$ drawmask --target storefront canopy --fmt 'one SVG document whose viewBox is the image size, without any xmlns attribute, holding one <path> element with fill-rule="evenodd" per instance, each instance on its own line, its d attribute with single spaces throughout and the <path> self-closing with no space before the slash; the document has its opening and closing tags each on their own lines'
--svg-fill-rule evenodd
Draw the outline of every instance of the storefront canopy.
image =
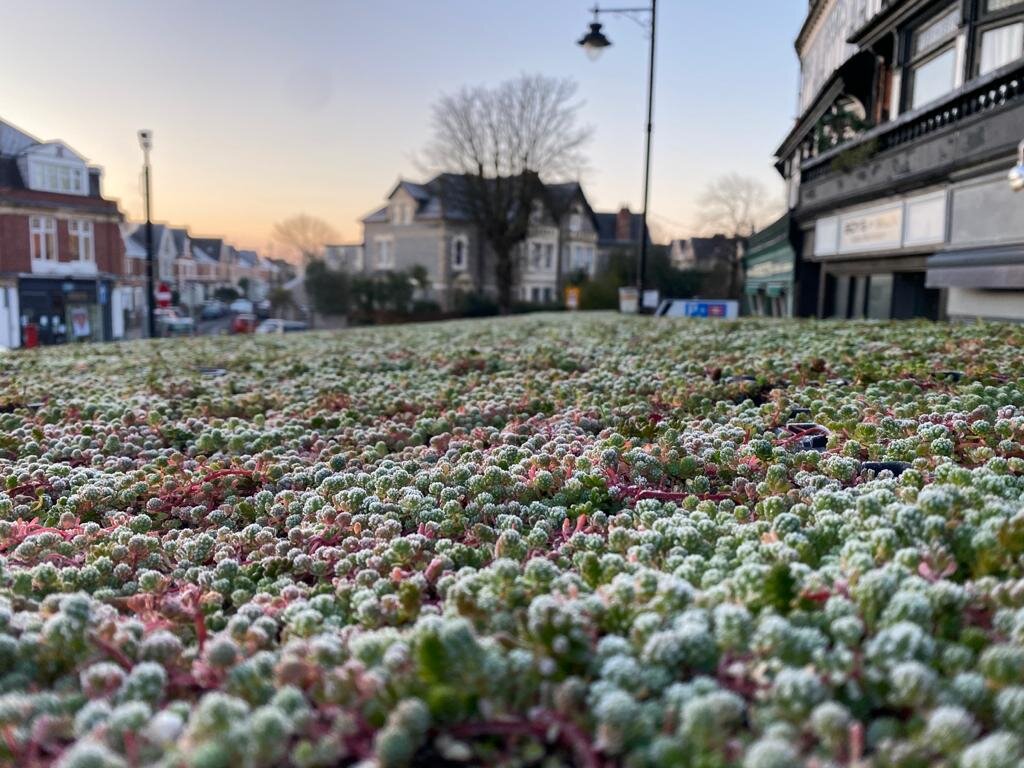
<svg viewBox="0 0 1024 768">
<path fill-rule="evenodd" d="M 1011 246 L 944 252 L 930 257 L 927 262 L 927 288 L 1024 289 L 1024 245 Z"/>
</svg>

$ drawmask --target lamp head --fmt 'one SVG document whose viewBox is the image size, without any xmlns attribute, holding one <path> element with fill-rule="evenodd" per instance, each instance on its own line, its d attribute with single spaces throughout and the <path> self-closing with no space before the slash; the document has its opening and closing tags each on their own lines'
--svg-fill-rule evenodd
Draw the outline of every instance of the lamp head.
<svg viewBox="0 0 1024 768">
<path fill-rule="evenodd" d="M 153 132 L 147 129 L 138 130 L 138 137 L 141 148 L 146 151 L 150 150 L 152 148 Z"/>
<path fill-rule="evenodd" d="M 1018 159 L 1018 163 L 1010 172 L 1008 178 L 1010 185 L 1014 192 L 1020 192 L 1024 191 L 1024 142 L 1022 142 L 1019 148 Z"/>
<path fill-rule="evenodd" d="M 1010 171 L 1008 179 L 1011 187 L 1014 192 L 1020 192 L 1024 191 L 1024 164 L 1019 164 Z"/>
<path fill-rule="evenodd" d="M 602 24 L 595 21 L 589 25 L 590 29 L 578 42 L 591 60 L 596 60 L 605 48 L 609 47 L 612 43 L 602 31 Z"/>
</svg>

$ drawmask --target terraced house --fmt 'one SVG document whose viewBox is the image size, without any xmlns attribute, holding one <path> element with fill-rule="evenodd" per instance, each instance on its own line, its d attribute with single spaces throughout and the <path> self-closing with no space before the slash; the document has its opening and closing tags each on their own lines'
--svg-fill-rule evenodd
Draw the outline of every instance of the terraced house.
<svg viewBox="0 0 1024 768">
<path fill-rule="evenodd" d="M 102 197 L 102 172 L 64 142 L 40 140 L 0 120 L 0 347 L 11 348 L 34 342 L 45 344 L 118 338 L 124 335 L 123 303 L 133 290 L 125 274 L 125 259 L 120 227 L 123 218 L 115 202 Z"/>
<path fill-rule="evenodd" d="M 364 242 L 358 258 L 347 262 L 357 271 L 369 273 L 423 268 L 427 277 L 427 298 L 436 301 L 443 309 L 452 309 L 462 297 L 472 294 L 496 294 L 495 257 L 467 212 L 444 191 L 459 183 L 460 176 L 438 177 L 424 184 L 400 181 L 387 197 L 387 204 L 363 219 Z M 579 183 L 547 184 L 534 202 L 528 236 L 518 249 L 512 295 L 522 302 L 545 304 L 559 302 L 570 276 L 581 271 L 593 276 L 597 269 L 597 226 L 594 215 Z"/>
<path fill-rule="evenodd" d="M 800 116 L 777 152 L 777 167 L 786 179 L 798 257 L 795 272 L 797 314 L 839 318 L 996 317 L 1024 320 L 1024 194 L 1015 194 L 1006 179 L 1024 135 L 1024 0 L 813 0 L 795 45 L 801 62 Z"/>
</svg>

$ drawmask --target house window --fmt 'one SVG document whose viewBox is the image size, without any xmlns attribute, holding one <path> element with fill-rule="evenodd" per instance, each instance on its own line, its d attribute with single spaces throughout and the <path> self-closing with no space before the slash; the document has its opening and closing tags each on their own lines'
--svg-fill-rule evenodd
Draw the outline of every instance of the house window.
<svg viewBox="0 0 1024 768">
<path fill-rule="evenodd" d="M 915 109 L 933 101 L 952 91 L 956 87 L 959 61 L 956 38 L 960 25 L 961 15 L 959 5 L 944 11 L 937 17 L 932 17 L 911 33 L 911 59 L 909 63 L 910 107 Z"/>
<path fill-rule="evenodd" d="M 411 206 L 407 204 L 393 204 L 392 222 L 397 225 L 408 225 L 412 223 L 413 215 L 413 210 Z"/>
<path fill-rule="evenodd" d="M 545 243 L 543 246 L 543 261 L 544 269 L 549 271 L 554 268 L 554 243 Z"/>
<path fill-rule="evenodd" d="M 82 168 L 71 167 L 67 165 L 36 160 L 33 164 L 34 187 L 40 190 L 68 194 L 85 194 L 84 175 Z"/>
<path fill-rule="evenodd" d="M 468 255 L 468 244 L 466 236 L 458 235 L 452 241 L 451 263 L 453 271 L 463 271 L 467 269 Z"/>
<path fill-rule="evenodd" d="M 531 287 L 531 296 L 530 298 L 533 303 L 539 303 L 541 300 L 541 289 L 538 287 Z"/>
<path fill-rule="evenodd" d="M 573 245 L 571 252 L 571 269 L 574 271 L 583 271 L 591 275 L 594 273 L 594 250 L 592 246 L 577 245 Z"/>
<path fill-rule="evenodd" d="M 543 223 L 544 219 L 544 204 L 540 201 L 535 201 L 532 207 L 529 222 L 535 225 Z"/>
<path fill-rule="evenodd" d="M 56 261 L 58 257 L 56 237 L 56 221 L 53 217 L 34 216 L 30 218 L 30 243 L 31 259 L 36 260 Z"/>
<path fill-rule="evenodd" d="M 577 233 L 581 231 L 582 227 L 582 215 L 578 212 L 574 212 L 570 215 L 569 222 L 569 228 L 570 232 Z"/>
<path fill-rule="evenodd" d="M 393 243 L 390 238 L 379 237 L 375 241 L 375 265 L 378 270 L 389 270 L 394 268 L 395 262 L 395 256 L 393 247 Z"/>
<path fill-rule="evenodd" d="M 981 37 L 979 75 L 985 75 L 1024 56 L 1024 20 L 982 31 Z"/>
<path fill-rule="evenodd" d="M 79 219 L 73 219 L 68 222 L 69 242 L 71 256 L 82 262 L 91 262 L 95 260 L 94 239 L 93 222 Z"/>
<path fill-rule="evenodd" d="M 1024 57 L 1024 0 L 985 0 L 980 11 L 976 41 L 978 50 L 977 75 L 985 75 Z"/>
</svg>

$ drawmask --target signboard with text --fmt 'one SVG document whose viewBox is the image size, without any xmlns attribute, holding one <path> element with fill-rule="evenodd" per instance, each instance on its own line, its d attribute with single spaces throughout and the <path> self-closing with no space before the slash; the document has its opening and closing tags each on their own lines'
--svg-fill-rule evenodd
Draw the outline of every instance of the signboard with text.
<svg viewBox="0 0 1024 768">
<path fill-rule="evenodd" d="M 679 317 L 709 319 L 736 319 L 739 315 L 739 302 L 731 300 L 665 300 L 659 308 L 657 314 L 664 317 Z"/>
</svg>

